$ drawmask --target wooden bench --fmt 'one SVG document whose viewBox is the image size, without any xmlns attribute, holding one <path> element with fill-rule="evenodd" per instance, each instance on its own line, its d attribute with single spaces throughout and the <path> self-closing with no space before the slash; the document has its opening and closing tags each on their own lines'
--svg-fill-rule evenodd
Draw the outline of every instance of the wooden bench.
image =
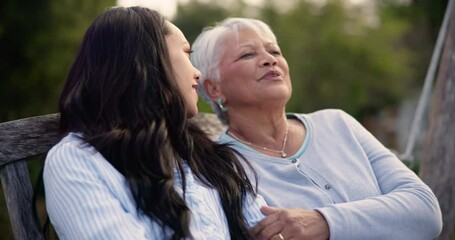
<svg viewBox="0 0 455 240">
<path fill-rule="evenodd" d="M 0 123 L 0 178 L 11 223 L 12 231 L 15 239 L 23 240 L 38 239 L 44 239 L 40 224 L 34 211 L 33 190 L 26 161 L 31 157 L 46 154 L 51 147 L 59 141 L 58 130 L 59 114 L 50 114 L 46 115 L 16 120 L 8 122 Z M 194 121 L 213 138 L 220 134 L 225 128 L 217 118 L 215 114 L 209 113 L 200 113 L 191 121 Z"/>
</svg>

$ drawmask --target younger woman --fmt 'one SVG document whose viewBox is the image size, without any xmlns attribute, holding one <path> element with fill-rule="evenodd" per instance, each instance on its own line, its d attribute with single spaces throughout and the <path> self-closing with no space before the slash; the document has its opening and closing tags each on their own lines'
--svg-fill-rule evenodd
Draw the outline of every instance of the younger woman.
<svg viewBox="0 0 455 240">
<path fill-rule="evenodd" d="M 59 102 L 61 117 L 60 128 L 64 137 L 48 154 L 45 165 L 44 176 L 47 210 L 52 223 L 60 239 L 251 239 L 248 228 L 255 225 L 263 216 L 259 210 L 264 201 L 255 195 L 251 184 L 233 150 L 226 145 L 213 143 L 206 134 L 187 120 L 197 113 L 197 80 L 201 74 L 189 62 L 190 46 L 181 31 L 155 11 L 139 7 L 114 7 L 103 12 L 88 29 L 82 43 L 80 51 L 70 71 Z"/>
</svg>

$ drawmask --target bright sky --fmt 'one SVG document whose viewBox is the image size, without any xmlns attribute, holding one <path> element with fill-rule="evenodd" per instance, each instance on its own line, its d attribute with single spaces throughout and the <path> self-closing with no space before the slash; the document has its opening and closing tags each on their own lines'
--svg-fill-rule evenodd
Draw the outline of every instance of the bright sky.
<svg viewBox="0 0 455 240">
<path fill-rule="evenodd" d="M 124 6 L 130 6 L 137 5 L 151 8 L 158 11 L 164 15 L 169 18 L 172 18 L 176 12 L 177 4 L 177 0 L 117 0 L 117 5 Z"/>
<path fill-rule="evenodd" d="M 158 11 L 164 15 L 169 18 L 171 18 L 175 15 L 177 7 L 177 2 L 185 2 L 188 0 L 117 0 L 117 5 L 125 6 L 129 6 L 136 5 L 147 7 L 154 9 Z M 259 3 L 263 0 L 245 0 L 245 2 L 254 5 L 261 4 Z M 368 0 L 348 0 L 353 4 L 358 4 L 364 2 Z M 324 0 L 315 0 L 318 1 L 326 1 Z M 204 0 L 208 2 L 211 0 Z"/>
</svg>

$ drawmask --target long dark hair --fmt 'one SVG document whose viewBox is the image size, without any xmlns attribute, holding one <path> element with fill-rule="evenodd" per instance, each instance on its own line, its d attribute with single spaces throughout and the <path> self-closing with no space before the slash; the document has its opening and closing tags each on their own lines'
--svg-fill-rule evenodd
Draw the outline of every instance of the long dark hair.
<svg viewBox="0 0 455 240">
<path fill-rule="evenodd" d="M 142 212 L 165 227 L 169 227 L 174 231 L 173 240 L 191 236 L 189 229 L 190 211 L 184 200 L 174 189 L 174 169 L 178 170 L 182 176 L 183 189 L 186 189 L 183 168 L 184 160 L 197 178 L 209 186 L 218 190 L 229 227 L 231 239 L 251 239 L 242 212 L 242 207 L 247 193 L 254 193 L 253 188 L 235 152 L 229 146 L 215 143 L 209 139 L 207 135 L 187 119 L 187 109 L 182 95 L 178 90 L 168 54 L 165 38 L 170 32 L 163 17 L 155 11 L 139 7 L 117 7 L 108 9 L 99 15 L 87 31 L 76 59 L 70 71 L 60 98 L 59 107 L 61 114 L 60 130 L 63 135 L 69 132 L 80 132 L 83 136 L 83 140 L 93 146 L 126 178 L 138 208 Z"/>
</svg>

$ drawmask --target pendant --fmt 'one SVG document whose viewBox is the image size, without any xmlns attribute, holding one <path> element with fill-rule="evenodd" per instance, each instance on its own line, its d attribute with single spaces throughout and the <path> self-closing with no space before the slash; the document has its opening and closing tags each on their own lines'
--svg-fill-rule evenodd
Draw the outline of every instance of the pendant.
<svg viewBox="0 0 455 240">
<path fill-rule="evenodd" d="M 281 154 L 282 158 L 286 158 L 287 156 L 288 155 L 284 152 L 281 152 Z"/>
</svg>

